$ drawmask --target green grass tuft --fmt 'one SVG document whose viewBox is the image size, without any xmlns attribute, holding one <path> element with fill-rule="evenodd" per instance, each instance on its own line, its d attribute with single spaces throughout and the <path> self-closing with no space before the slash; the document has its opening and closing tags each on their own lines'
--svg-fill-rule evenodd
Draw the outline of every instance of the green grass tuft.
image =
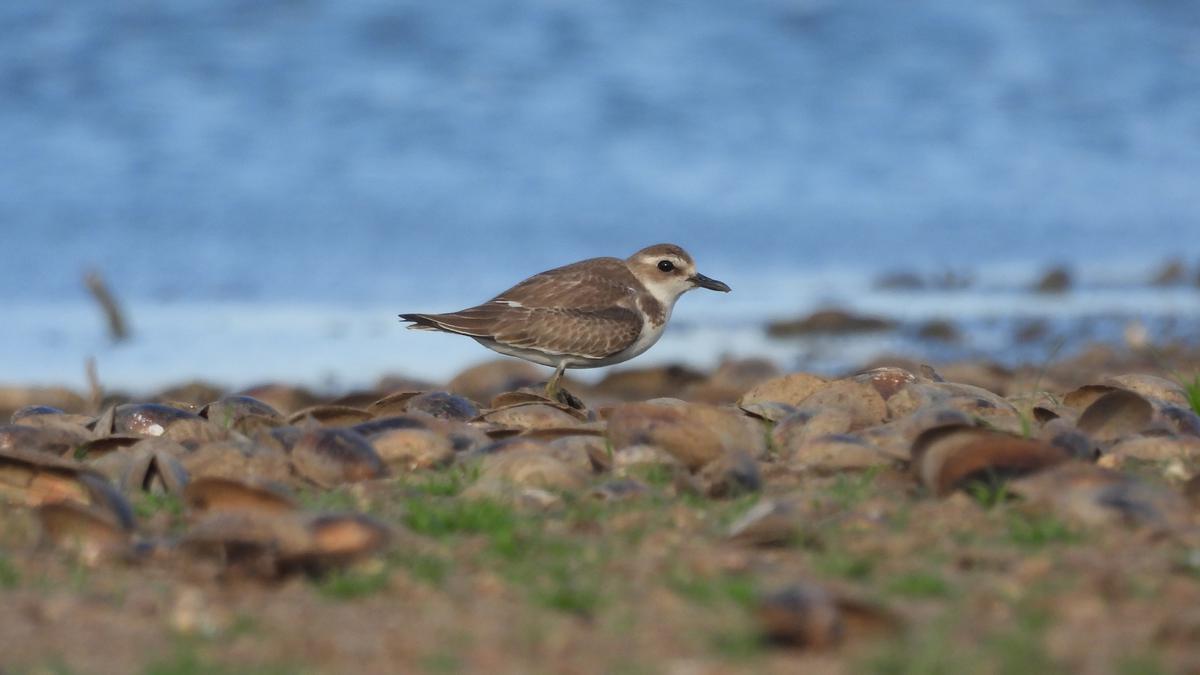
<svg viewBox="0 0 1200 675">
<path fill-rule="evenodd" d="M 1008 537 L 1011 542 L 1026 548 L 1036 549 L 1055 544 L 1075 543 L 1083 539 L 1082 533 L 1060 520 L 1052 516 L 1039 514 L 1027 514 L 1014 511 L 1007 518 Z"/>
<path fill-rule="evenodd" d="M 11 560 L 0 553 L 0 589 L 11 589 L 15 588 L 20 584 L 21 576 L 19 572 Z"/>
<path fill-rule="evenodd" d="M 913 572 L 892 579 L 886 586 L 887 591 L 896 595 L 917 598 L 936 598 L 949 596 L 952 590 L 949 584 L 939 575 L 929 572 Z"/>
<path fill-rule="evenodd" d="M 386 569 L 377 571 L 361 572 L 352 570 L 336 571 L 320 579 L 316 584 L 317 590 L 324 596 L 338 600 L 351 600 L 368 596 L 386 589 L 390 579 L 390 572 Z"/>
</svg>

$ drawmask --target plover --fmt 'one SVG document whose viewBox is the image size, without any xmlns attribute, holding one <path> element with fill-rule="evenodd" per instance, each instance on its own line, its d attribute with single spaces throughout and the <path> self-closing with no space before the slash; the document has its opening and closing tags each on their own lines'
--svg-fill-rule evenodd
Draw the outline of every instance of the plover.
<svg viewBox="0 0 1200 675">
<path fill-rule="evenodd" d="M 557 397 L 558 383 L 566 368 L 593 368 L 623 362 L 643 353 L 659 340 L 680 295 L 697 287 L 729 293 L 730 286 L 697 272 L 692 257 L 680 247 L 672 244 L 659 244 L 642 249 L 625 260 L 609 257 L 588 259 L 534 275 L 483 304 L 446 314 L 401 314 L 400 319 L 410 322 L 409 329 L 440 331 L 464 335 L 497 352 L 556 368 L 545 389 L 550 399 Z"/>
</svg>

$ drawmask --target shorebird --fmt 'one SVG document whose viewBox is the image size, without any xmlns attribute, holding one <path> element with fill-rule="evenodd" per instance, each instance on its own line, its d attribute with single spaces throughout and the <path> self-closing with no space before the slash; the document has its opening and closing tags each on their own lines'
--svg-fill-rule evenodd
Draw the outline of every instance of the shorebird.
<svg viewBox="0 0 1200 675">
<path fill-rule="evenodd" d="M 588 259 L 536 274 L 480 305 L 445 314 L 401 314 L 409 329 L 438 331 L 464 335 L 497 352 L 556 368 L 546 387 L 547 397 L 557 398 L 559 381 L 566 368 L 593 368 L 624 362 L 646 351 L 660 339 L 678 298 L 695 287 L 729 293 L 730 286 L 697 272 L 692 257 L 680 247 L 672 244 L 659 244 L 642 249 L 626 259 L 606 257 Z"/>
</svg>

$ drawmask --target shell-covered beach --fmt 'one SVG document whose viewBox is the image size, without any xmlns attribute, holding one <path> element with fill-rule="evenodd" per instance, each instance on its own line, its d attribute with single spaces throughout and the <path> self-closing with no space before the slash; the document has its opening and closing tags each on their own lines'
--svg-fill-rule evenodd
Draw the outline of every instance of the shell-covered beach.
<svg viewBox="0 0 1200 675">
<path fill-rule="evenodd" d="M 1199 668 L 1200 529 L 1200 382 L 1178 376 L 1200 369 L 1200 354 L 1180 346 L 1141 353 L 1098 346 L 1075 358 L 1012 370 L 974 362 L 928 365 L 898 360 L 832 376 L 782 371 L 765 359 L 732 360 L 707 373 L 681 367 L 626 368 L 590 385 L 569 380 L 557 401 L 544 398 L 545 369 L 514 361 L 489 361 L 435 386 L 394 378 L 332 398 L 282 382 L 231 393 L 195 382 L 136 399 L 105 392 L 9 388 L 0 400 L 11 423 L 0 427 L 0 601 L 6 609 L 0 654 L 14 672 L 882 672 L 1186 672 Z"/>
</svg>

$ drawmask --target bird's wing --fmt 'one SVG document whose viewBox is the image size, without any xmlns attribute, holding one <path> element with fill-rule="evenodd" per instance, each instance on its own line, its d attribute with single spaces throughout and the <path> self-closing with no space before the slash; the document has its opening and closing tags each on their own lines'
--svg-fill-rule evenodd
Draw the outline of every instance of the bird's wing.
<svg viewBox="0 0 1200 675">
<path fill-rule="evenodd" d="M 643 318 L 636 308 L 636 294 L 640 286 L 621 260 L 613 258 L 597 258 L 550 270 L 529 278 L 484 304 L 447 314 L 414 314 L 402 315 L 415 329 L 438 330 L 493 340 L 512 347 L 534 349 L 553 354 L 566 354 L 599 359 L 620 352 L 634 343 L 642 332 Z"/>
</svg>

